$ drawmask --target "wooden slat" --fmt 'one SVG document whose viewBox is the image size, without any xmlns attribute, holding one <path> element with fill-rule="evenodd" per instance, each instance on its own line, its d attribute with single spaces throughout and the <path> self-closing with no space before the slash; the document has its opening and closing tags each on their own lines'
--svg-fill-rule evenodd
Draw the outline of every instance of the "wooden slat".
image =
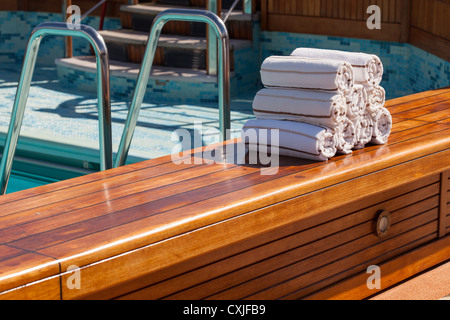
<svg viewBox="0 0 450 320">
<path fill-rule="evenodd" d="M 271 248 L 278 246 L 277 243 L 283 243 L 285 239 L 295 238 L 294 231 L 304 231 L 306 237 L 310 236 L 309 242 L 319 234 L 320 227 L 313 227 L 317 224 L 324 224 L 334 219 L 336 211 L 322 215 L 325 220 L 303 220 L 283 228 L 276 229 L 256 237 L 248 238 L 241 242 L 190 260 L 182 264 L 150 274 L 143 279 L 130 283 L 127 289 L 123 286 L 107 292 L 101 292 L 98 297 L 113 297 L 121 295 L 127 290 L 137 292 L 123 298 L 134 298 L 141 297 L 154 298 L 168 295 L 167 290 L 173 288 L 180 290 L 202 281 L 208 277 L 207 269 L 216 268 L 222 274 L 259 260 L 264 253 L 271 254 Z M 440 182 L 438 174 L 424 178 L 389 191 L 389 193 L 381 193 L 364 200 L 341 207 L 342 212 L 352 212 L 363 205 L 370 206 L 388 197 L 394 198 L 423 187 Z M 290 240 L 284 246 L 284 250 L 294 247 Z M 144 286 L 149 286 L 153 283 L 159 283 L 138 292 L 136 290 Z M 168 282 L 160 282 L 165 279 L 169 279 Z M 347 219 L 349 223 L 354 220 Z"/>
<path fill-rule="evenodd" d="M 27 284 L 26 286 L 22 286 L 5 292 L 0 292 L 0 299 L 3 300 L 61 300 L 60 289 L 60 276 L 49 277 L 50 278 Z"/>
<path fill-rule="evenodd" d="M 24 245 L 29 250 L 36 250 L 33 244 L 37 244 L 36 237 L 28 237 L 38 230 L 42 238 L 47 238 L 46 244 L 41 243 L 40 246 L 47 246 L 52 240 L 54 236 L 46 232 L 49 230 L 57 229 L 59 233 L 64 233 L 68 216 L 76 215 L 76 221 L 72 221 L 71 225 L 76 222 L 80 224 L 75 228 L 80 228 L 85 220 L 87 225 L 98 219 L 95 219 L 99 216 L 105 216 L 107 220 L 112 218 L 106 215 L 111 212 L 104 210 L 96 210 L 103 205 L 106 200 L 110 203 L 121 202 L 118 206 L 114 207 L 115 211 L 121 210 L 138 205 L 135 198 L 128 200 L 130 195 L 136 195 L 144 191 L 150 193 L 155 189 L 159 188 L 159 192 L 152 197 L 147 195 L 141 200 L 145 201 L 149 201 L 153 198 L 158 197 L 164 197 L 163 188 L 167 197 L 171 195 L 177 186 L 189 182 L 195 183 L 189 179 L 197 170 L 184 170 L 184 172 L 177 171 L 167 174 L 162 177 L 158 176 L 145 179 L 145 176 L 141 176 L 135 181 L 117 186 L 112 185 L 108 194 L 101 191 L 82 189 L 83 194 L 73 195 L 65 201 L 58 201 L 49 205 L 22 211 L 20 213 L 8 216 L 2 221 L 5 225 L 4 229 L 0 231 L 0 237 L 3 241 L 12 243 L 14 245 Z M 203 165 L 204 175 L 220 170 L 222 168 Z M 223 179 L 233 178 L 233 173 L 231 170 L 223 171 Z M 9 225 L 18 221 L 22 222 L 15 227 L 8 228 Z M 167 186 L 165 185 L 171 178 L 175 178 L 172 184 Z M 148 184 L 153 184 L 154 189 L 148 190 Z M 60 206 L 65 206 L 65 212 L 61 213 Z M 15 241 L 24 238 L 28 240 L 17 243 Z M 39 221 L 33 218 L 37 213 L 39 216 Z M 202 181 L 207 181 L 208 177 L 204 177 Z M 195 179 L 201 180 L 202 175 Z M 105 227 L 102 223 L 98 222 L 100 226 Z M 73 198 L 79 200 L 74 202 Z M 19 234 L 17 230 L 22 230 Z M 29 242 L 30 246 L 25 245 Z"/>
<path fill-rule="evenodd" d="M 273 288 L 281 282 L 284 286 L 283 277 L 291 278 L 296 275 L 295 270 L 301 275 L 309 271 L 314 272 L 314 268 L 320 265 L 325 265 L 361 248 L 366 248 L 375 244 L 379 239 L 372 233 L 373 228 L 372 221 L 370 220 L 358 226 L 315 241 L 311 239 L 312 244 L 300 246 L 294 250 L 290 250 L 247 267 L 205 283 L 197 287 L 193 287 L 170 297 L 172 299 L 181 299 L 189 297 L 196 299 L 208 297 L 212 299 L 238 299 L 246 297 L 253 299 L 273 299 L 278 298 L 288 293 L 278 291 Z M 330 275 L 342 271 L 334 266 L 325 271 Z M 268 291 L 256 296 L 251 296 L 252 292 L 264 289 L 269 287 Z M 425 222 L 432 217 L 436 218 L 436 210 L 425 217 Z M 342 263 L 345 267 L 357 265 L 357 261 L 349 263 Z M 230 287 L 231 289 L 216 294 L 214 293 Z M 301 287 L 306 287 L 312 283 L 304 283 Z M 364 253 L 361 255 L 374 256 L 373 254 Z M 380 250 L 385 253 L 387 246 Z M 328 258 L 319 258 L 322 254 Z M 239 285 L 239 291 L 235 288 Z M 420 220 L 419 225 L 424 222 Z M 395 240 L 397 246 L 399 241 Z M 396 234 L 396 230 L 391 230 Z M 249 278 L 254 280 L 247 281 Z M 306 277 L 311 280 L 310 276 Z M 352 238 L 349 238 L 350 233 Z"/>
<path fill-rule="evenodd" d="M 348 234 L 338 237 L 330 235 L 355 225 L 366 224 L 357 228 L 365 235 L 372 232 L 371 219 L 373 219 L 373 212 L 377 212 L 380 207 L 393 211 L 398 210 L 405 205 L 404 200 L 411 199 L 421 199 L 437 193 L 437 183 L 384 203 L 378 204 L 374 207 L 353 213 L 337 221 L 332 221 L 310 228 L 304 223 L 297 226 L 292 225 L 283 232 L 298 231 L 292 235 L 280 233 L 280 229 L 276 233 L 272 232 L 266 241 L 272 240 L 263 246 L 257 241 L 258 246 L 254 250 L 244 249 L 250 244 L 248 239 L 245 243 L 239 245 L 243 252 L 194 270 L 188 273 L 184 273 L 177 277 L 171 277 L 168 281 L 160 282 L 153 276 L 148 278 L 158 283 L 137 293 L 133 293 L 125 298 L 136 298 L 145 296 L 146 299 L 152 299 L 161 298 L 167 295 L 168 290 L 174 290 L 178 291 L 207 280 L 210 274 L 225 274 L 228 280 L 222 279 L 222 282 L 229 286 L 236 280 L 235 274 L 228 273 L 238 269 L 240 273 L 243 267 L 251 265 L 248 269 L 252 276 L 256 276 L 253 263 L 272 257 L 281 252 L 288 252 L 285 256 L 298 257 L 305 255 L 295 254 L 292 250 L 325 237 L 329 236 L 328 246 L 335 247 L 341 242 L 346 242 L 350 240 Z M 403 220 L 404 219 L 437 206 L 437 197 L 432 197 L 427 200 L 417 203 L 414 208 L 405 215 L 400 211 L 395 215 L 395 219 L 399 219 L 401 214 Z M 356 206 L 367 205 L 367 200 L 339 210 L 343 212 L 351 210 Z M 412 186 L 408 185 L 408 189 L 404 187 L 397 191 L 393 190 L 394 194 L 398 192 L 405 192 Z M 193 297 L 188 292 L 184 297 Z M 333 216 L 333 212 L 323 214 Z M 321 248 L 322 252 L 328 248 Z M 283 264 L 287 264 L 284 257 Z M 350 234 L 349 229 L 345 232 Z M 352 232 L 352 236 L 356 235 Z"/>
<path fill-rule="evenodd" d="M 62 13 L 61 1 L 57 0 L 36 1 L 30 0 L 14 0 L 12 1 L 3 1 L 0 5 L 0 10 L 12 10 L 15 6 L 15 10 L 41 12 L 49 12 Z M 128 0 L 108 0 L 107 15 L 109 17 L 118 17 L 120 13 L 120 6 L 123 4 L 128 4 Z M 73 3 L 77 5 L 81 8 L 81 12 L 85 12 L 92 8 L 99 0 L 78 0 Z M 97 8 L 90 14 L 94 16 L 99 16 L 101 13 L 101 8 Z M 12 2 L 16 4 L 14 6 L 10 4 Z"/>
<path fill-rule="evenodd" d="M 409 108 L 413 109 L 417 107 L 421 107 L 428 104 L 432 103 L 433 101 L 428 100 L 429 98 L 434 99 L 438 98 L 437 102 L 438 101 L 443 101 L 448 100 L 448 93 L 450 93 L 450 88 L 448 87 L 418 93 L 407 96 L 401 97 L 386 101 L 386 105 L 392 113 L 395 113 L 394 107 L 398 106 L 400 104 L 404 105 L 405 104 L 409 104 Z M 410 105 L 414 103 L 414 106 Z M 407 106 L 405 110 L 407 110 Z"/>
<path fill-rule="evenodd" d="M 299 219 L 299 212 L 307 213 L 309 214 L 314 212 L 313 208 L 319 209 L 317 204 L 312 204 L 305 199 L 295 207 L 285 204 L 285 210 L 280 209 L 275 212 L 269 208 L 256 214 L 249 214 L 242 216 L 238 219 L 234 219 L 225 221 L 227 226 L 223 225 L 217 225 L 217 230 L 233 230 L 233 238 L 237 241 L 239 237 L 243 240 L 245 232 L 244 226 L 250 228 L 257 234 L 264 232 L 273 227 L 278 227 L 279 215 L 282 214 L 286 218 L 285 222 L 289 223 Z M 139 267 L 141 264 L 142 259 L 132 255 L 118 256 L 118 261 L 110 261 L 103 267 L 96 264 L 88 267 L 89 273 L 95 278 L 94 274 L 104 274 L 105 285 L 112 285 L 120 283 L 125 275 L 120 269 L 110 269 L 109 263 L 119 266 L 123 265 L 134 270 L 133 276 L 139 277 L 141 272 L 148 273 L 153 271 L 149 265 L 157 265 L 161 268 L 169 263 L 167 255 L 168 249 L 160 246 L 165 245 L 170 245 L 164 242 L 150 248 L 152 253 L 144 254 L 151 259 L 152 264 L 145 263 L 144 270 L 140 271 Z M 208 228 L 205 230 L 201 229 L 200 234 L 207 232 L 207 235 L 195 237 L 194 233 L 190 233 L 185 235 L 194 237 L 192 240 L 177 241 L 177 244 L 172 243 L 176 249 L 181 251 L 174 256 L 178 260 L 182 255 L 184 259 L 190 258 L 189 254 L 200 254 L 200 252 L 207 252 L 210 248 L 205 244 L 204 240 L 200 240 L 197 247 L 195 239 L 210 239 L 212 242 L 207 244 L 214 246 L 230 240 L 230 236 L 213 230 L 213 228 Z M 399 168 L 407 177 L 411 177 L 413 172 L 421 171 L 414 167 L 413 169 L 409 163 L 408 166 Z M 328 199 L 331 195 L 336 194 L 337 190 L 342 190 L 342 188 L 337 188 L 336 190 L 330 190 L 324 194 L 317 195 L 317 198 L 324 199 Z M 88 292 L 93 289 L 85 281 L 84 292 L 79 290 L 68 292 L 68 294 L 82 294 Z M 384 185 L 392 177 L 389 175 L 384 179 L 378 178 L 377 180 Z M 73 244 L 66 243 L 58 249 L 66 251 L 69 244 L 73 248 Z M 266 224 L 270 214 L 270 227 Z M 323 209 L 327 209 L 322 200 L 321 203 Z M 111 231 L 110 229 L 109 236 L 114 236 Z M 186 250 L 186 244 L 191 250 Z M 112 276 L 113 271 L 118 273 Z M 81 256 L 76 260 L 80 261 Z M 287 219 L 290 215 L 292 219 Z M 69 264 L 76 261 L 72 260 Z M 136 267 L 132 266 L 139 263 Z M 288 208 L 291 212 L 286 211 Z M 87 246 L 86 242 L 83 246 Z M 437 224 L 434 224 L 435 229 Z M 175 239 L 170 240 L 175 242 Z M 98 288 L 98 285 L 93 287 Z M 132 252 L 136 254 L 139 252 Z"/>
<path fill-rule="evenodd" d="M 330 264 L 325 268 L 321 268 L 320 271 L 315 271 L 311 274 L 303 275 L 298 276 L 292 279 L 289 278 L 287 281 L 275 287 L 263 291 L 256 294 L 246 296 L 246 299 L 275 299 L 284 298 L 299 288 L 303 288 L 313 281 L 319 281 L 325 278 L 333 272 L 337 270 L 341 270 L 347 266 L 363 261 L 364 257 L 377 255 L 381 255 L 389 250 L 387 244 L 384 246 L 377 246 L 362 250 L 354 256 L 337 260 L 336 261 L 332 255 L 343 249 L 348 249 L 348 246 L 343 246 L 334 251 L 326 253 L 328 260 L 320 255 L 316 258 L 325 260 Z M 400 236 L 390 243 L 390 248 L 400 248 L 409 244 L 409 238 L 413 237 L 428 236 L 435 227 L 435 224 L 430 223 L 426 225 L 413 230 L 401 236 Z M 269 279 L 263 279 L 266 281 L 271 278 L 282 278 L 283 272 L 279 272 L 266 277 Z M 311 259 L 310 263 L 314 263 L 317 259 Z M 297 268 L 297 265 L 292 266 Z M 437 236 L 435 233 L 433 237 Z"/>
<path fill-rule="evenodd" d="M 0 293 L 13 289 L 38 280 L 59 274 L 60 269 L 57 260 L 50 257 L 5 245 L 0 245 Z M 47 283 L 43 283 L 37 286 L 43 286 L 40 288 L 47 288 Z M 57 294 L 59 297 L 59 286 L 57 290 L 53 295 Z M 11 293 L 7 296 L 15 296 L 16 294 Z M 21 276 L 26 272 L 26 277 Z M 2 298 L 0 294 L 0 299 Z"/>
<path fill-rule="evenodd" d="M 445 119 L 450 117 L 450 112 L 448 106 L 450 99 L 444 101 L 440 103 L 434 103 L 433 105 L 421 107 L 406 111 L 402 112 L 399 112 L 392 114 L 396 117 L 400 117 L 422 121 L 433 122 Z"/>
<path fill-rule="evenodd" d="M 428 92 L 388 102 L 386 107 L 394 112 L 394 129 L 387 145 L 381 146 L 369 145 L 350 156 L 337 156 L 324 163 L 282 157 L 278 171 L 274 176 L 263 176 L 258 165 L 213 164 L 174 165 L 169 156 L 29 190 L 0 197 L 0 240 L 4 246 L 13 246 L 18 250 L 27 251 L 29 262 L 21 264 L 20 277 L 14 276 L 18 269 L 10 264 L 0 264 L 0 270 L 9 277 L 0 278 L 1 291 L 10 290 L 25 283 L 38 283 L 39 277 L 47 279 L 64 272 L 71 265 L 81 266 L 83 285 L 79 291 L 61 287 L 62 298 L 80 298 L 130 285 L 148 276 L 220 250 L 278 230 L 288 229 L 294 226 L 315 227 L 335 219 L 341 219 L 344 212 L 335 208 L 350 208 L 354 202 L 367 200 L 389 190 L 415 183 L 422 178 L 431 179 L 428 185 L 414 190 L 432 190 L 422 204 L 440 201 L 434 195 L 441 189 L 437 179 L 442 172 L 450 170 L 450 125 L 435 121 L 442 118 L 442 105 L 448 95 L 448 89 Z M 293 294 L 292 288 L 297 281 L 277 288 L 276 295 Z M 5 250 L 5 261 L 26 256 L 18 251 Z M 420 217 L 413 217 L 397 225 L 411 227 L 410 223 L 426 223 Z M 367 231 L 369 223 L 365 222 L 355 233 Z M 375 258 L 380 247 L 374 246 L 369 252 Z M 47 267 L 47 273 L 36 272 L 42 264 Z M 200 159 L 200 149 L 193 151 L 194 159 Z M 342 260 L 342 268 L 347 266 L 355 260 Z M 434 231 L 425 229 L 437 235 L 437 223 L 433 221 Z M 437 111 L 424 118 L 426 110 Z M 62 275 L 61 284 L 69 277 L 67 273 Z M 404 245 L 414 238 L 406 235 Z M 422 238 L 432 235 L 417 231 Z M 428 214 L 436 216 L 437 212 L 428 210 Z M 362 208 L 355 207 L 349 214 Z M 237 141 L 228 141 L 229 146 Z M 341 197 L 350 193 L 352 197 Z M 387 199 L 376 198 L 383 202 Z"/>
<path fill-rule="evenodd" d="M 261 19 L 264 23 L 264 30 L 320 34 L 330 36 L 352 37 L 391 41 L 409 42 L 446 60 L 450 60 L 448 56 L 450 36 L 450 26 L 447 22 L 450 11 L 450 2 L 439 0 L 380 0 L 376 1 L 364 0 L 359 1 L 353 0 L 300 0 L 296 2 L 294 7 L 292 0 L 282 0 L 274 1 L 270 0 L 268 10 L 263 11 Z M 365 25 L 367 18 L 366 8 L 375 3 L 381 8 L 382 20 L 382 30 L 368 30 Z"/>
<path fill-rule="evenodd" d="M 261 0 L 261 14 L 260 18 L 261 30 L 267 30 L 267 25 L 268 7 L 268 2 L 271 0 Z"/>
<path fill-rule="evenodd" d="M 402 4 L 401 7 L 397 6 L 396 10 L 398 10 L 401 12 L 400 17 L 397 21 L 399 21 L 401 25 L 401 32 L 400 41 L 403 42 L 409 42 L 410 37 L 411 21 L 411 0 L 397 0 L 397 2 Z"/>
<path fill-rule="evenodd" d="M 436 94 L 431 95 L 428 97 L 423 99 L 419 96 L 416 101 L 420 101 L 420 104 L 415 107 L 411 108 L 411 106 L 408 102 L 404 102 L 401 100 L 390 101 L 386 103 L 386 107 L 390 110 L 390 112 L 393 117 L 397 117 L 402 112 L 408 112 L 412 113 L 414 110 L 419 109 L 423 110 L 432 107 L 436 104 L 443 103 L 448 103 L 449 99 L 448 96 L 449 96 L 448 92 L 437 91 Z M 408 119 L 410 118 L 405 118 Z"/>
<path fill-rule="evenodd" d="M 449 192 L 450 187 L 449 180 L 450 176 L 449 171 L 445 171 L 441 174 L 440 189 L 440 193 L 439 216 L 439 229 L 438 233 L 440 238 L 444 237 L 446 235 L 447 219 L 447 205 L 450 201 L 449 195 L 450 191 Z"/>
<path fill-rule="evenodd" d="M 358 21 L 346 20 L 322 17 L 311 17 L 309 16 L 303 17 L 291 15 L 271 14 L 268 17 L 268 25 L 267 30 L 272 31 L 278 31 L 300 33 L 321 34 L 325 34 L 329 36 L 342 36 L 360 38 L 372 39 L 390 41 L 399 41 L 400 37 L 400 24 L 394 23 L 383 23 L 383 27 L 379 30 L 375 29 L 371 30 L 367 28 L 366 21 Z"/>
<path fill-rule="evenodd" d="M 364 271 L 357 275 L 321 291 L 308 297 L 310 300 L 319 299 L 334 299 L 338 300 L 351 299 L 362 299 L 375 294 L 396 284 L 401 279 L 406 279 L 425 270 L 441 263 L 447 260 L 450 253 L 450 237 L 446 237 L 440 240 L 419 248 L 410 253 L 398 257 L 379 266 L 382 271 L 381 285 L 381 289 L 369 289 L 366 284 L 369 275 Z"/>
<path fill-rule="evenodd" d="M 362 265 L 360 265 L 354 268 L 332 276 L 327 275 L 322 279 L 307 287 L 298 289 L 291 293 L 282 297 L 283 300 L 287 300 L 308 299 L 309 295 L 341 281 L 347 277 L 351 277 L 355 275 L 355 272 L 361 272 L 366 271 L 369 265 L 379 265 L 384 262 L 422 246 L 436 239 L 436 234 L 430 234 L 404 246 L 398 248 L 387 252 L 383 255 L 377 258 L 371 260 Z"/>
<path fill-rule="evenodd" d="M 413 26 L 412 25 L 410 32 L 410 43 L 447 61 L 450 61 L 450 54 L 448 49 L 450 45 L 450 39 L 440 37 L 429 33 Z"/>
</svg>

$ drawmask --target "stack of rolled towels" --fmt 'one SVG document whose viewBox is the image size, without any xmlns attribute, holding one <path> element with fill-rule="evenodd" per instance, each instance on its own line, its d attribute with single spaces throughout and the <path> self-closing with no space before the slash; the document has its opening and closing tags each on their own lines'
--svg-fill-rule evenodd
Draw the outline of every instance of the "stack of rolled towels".
<svg viewBox="0 0 450 320">
<path fill-rule="evenodd" d="M 310 48 L 298 48 L 289 56 L 270 56 L 261 65 L 261 78 L 264 88 L 257 93 L 253 101 L 253 111 L 256 118 L 246 122 L 242 130 L 242 137 L 249 150 L 256 151 L 263 143 L 270 151 L 271 143 L 268 139 L 256 142 L 248 140 L 247 130 L 268 130 L 278 129 L 279 134 L 278 145 L 276 149 L 281 155 L 324 161 L 338 154 L 351 154 L 353 150 L 364 148 L 367 143 L 386 144 L 391 131 L 392 121 L 390 113 L 384 106 L 385 100 L 385 91 L 380 85 L 383 73 L 383 65 L 378 57 L 370 54 Z"/>
</svg>

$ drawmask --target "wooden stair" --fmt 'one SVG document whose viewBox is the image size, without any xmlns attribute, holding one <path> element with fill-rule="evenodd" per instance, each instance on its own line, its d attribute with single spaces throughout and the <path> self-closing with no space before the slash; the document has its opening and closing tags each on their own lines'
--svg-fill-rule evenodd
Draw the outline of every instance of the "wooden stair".
<svg viewBox="0 0 450 320">
<path fill-rule="evenodd" d="M 207 42 L 205 37 L 197 37 L 185 35 L 166 34 L 162 34 L 159 39 L 157 50 L 153 64 L 159 66 L 194 69 L 195 70 L 202 69 L 206 69 L 206 58 Z M 138 31 L 130 29 L 118 29 L 116 30 L 106 30 L 100 31 L 108 47 L 111 60 L 135 63 L 141 63 L 148 39 L 149 32 Z M 232 62 L 234 50 L 252 46 L 252 40 L 230 39 L 231 57 Z"/>
<path fill-rule="evenodd" d="M 159 2 L 147 2 L 130 5 L 124 5 L 120 6 L 122 30 L 100 32 L 111 49 L 110 53 L 111 59 L 136 63 L 140 63 L 142 60 L 148 34 L 151 28 L 154 18 L 160 13 L 168 9 L 179 8 L 206 9 L 206 0 L 159 0 Z M 155 58 L 154 65 L 179 68 L 206 69 L 206 27 L 205 23 L 170 21 L 164 27 Z M 241 40 L 238 46 L 252 46 L 252 27 L 253 15 L 243 13 L 235 9 L 228 19 L 227 26 L 232 42 L 231 63 L 233 59 L 233 50 L 236 44 L 236 40 Z M 128 42 L 125 38 L 132 39 Z"/>
<path fill-rule="evenodd" d="M 158 0 L 160 1 L 144 2 L 140 1 L 136 4 L 120 6 L 121 28 L 114 30 L 105 30 L 99 31 L 105 41 L 108 48 L 112 76 L 121 76 L 127 78 L 136 78 L 144 55 L 147 42 L 153 20 L 158 14 L 170 8 L 181 8 L 206 9 L 206 0 Z M 169 21 L 164 27 L 158 43 L 158 47 L 153 62 L 153 68 L 150 79 L 172 81 L 210 83 L 216 78 L 208 74 L 207 67 L 207 53 L 206 24 L 202 23 L 175 21 Z M 230 66 L 231 76 L 235 74 L 235 50 L 248 50 L 253 48 L 253 25 L 259 18 L 258 14 L 244 14 L 237 5 L 226 23 L 230 38 Z M 58 67 L 71 68 L 73 73 L 84 72 L 95 72 L 95 64 L 91 58 L 84 57 L 57 59 L 56 63 Z M 233 1 L 222 1 L 223 7 L 223 17 Z M 235 80 L 240 79 L 243 76 L 237 76 Z M 241 62 L 236 65 L 247 65 Z"/>
</svg>

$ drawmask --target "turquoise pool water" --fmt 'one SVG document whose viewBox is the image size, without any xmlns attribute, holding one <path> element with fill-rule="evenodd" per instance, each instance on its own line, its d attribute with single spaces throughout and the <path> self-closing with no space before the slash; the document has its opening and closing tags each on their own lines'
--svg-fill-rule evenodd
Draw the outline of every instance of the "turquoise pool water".
<svg viewBox="0 0 450 320">
<path fill-rule="evenodd" d="M 62 37 L 46 37 L 41 45 L 25 114 L 15 163 L 8 193 L 84 174 L 98 170 L 98 131 L 96 94 L 87 92 L 74 86 L 63 83 L 58 76 L 54 61 L 64 53 Z M 261 86 L 258 76 L 261 62 L 269 55 L 288 55 L 297 47 L 304 46 L 373 53 L 380 57 L 385 67 L 382 85 L 386 90 L 388 99 L 450 85 L 450 63 L 408 44 L 390 42 L 277 32 L 260 31 L 258 21 L 254 25 L 254 43 L 252 48 L 248 48 L 235 55 L 235 64 L 240 71 L 231 81 L 232 91 L 239 89 L 239 97 L 232 100 L 232 128 L 237 135 L 245 121 L 253 117 L 251 107 L 252 99 Z M 171 140 L 172 133 L 177 129 L 185 129 L 195 133 L 194 121 L 201 121 L 204 131 L 217 127 L 219 116 L 216 103 L 154 103 L 144 101 L 130 151 L 129 163 L 171 154 L 176 143 Z M 45 21 L 61 21 L 61 14 L 37 12 L 14 12 L 0 11 L 0 146 L 7 130 L 28 37 L 34 27 Z M 127 113 L 130 97 L 117 97 L 113 96 L 112 104 L 113 132 L 113 150 L 117 150 Z M 89 47 L 86 41 L 74 39 L 74 55 L 89 55 Z M 105 29 L 120 28 L 120 19 L 105 19 Z M 97 17 L 89 17 L 83 22 L 97 29 L 99 21 Z M 131 92 L 134 87 L 133 81 L 119 84 L 122 89 Z M 177 92 L 167 92 L 172 96 L 183 96 L 178 87 Z M 207 96 L 216 95 L 218 90 L 213 87 Z M 238 80 L 243 82 L 238 86 Z"/>
<path fill-rule="evenodd" d="M 35 71 L 24 117 L 17 152 L 18 160 L 14 162 L 12 179 L 8 188 L 8 193 L 80 175 L 98 170 L 98 142 L 97 99 L 96 95 L 60 85 L 55 67 L 38 66 Z M 130 150 L 128 163 L 149 159 L 171 154 L 177 143 L 170 138 L 176 129 L 186 129 L 192 133 L 196 129 L 194 122 L 201 121 L 203 131 L 218 127 L 219 112 L 216 103 L 199 105 L 179 104 L 155 104 L 144 101 Z M 13 65 L 0 65 L 0 145 L 3 145 L 16 92 L 21 66 Z M 121 100 L 112 100 L 112 116 L 113 150 L 117 151 L 128 110 L 129 101 Z M 234 99 L 231 104 L 232 131 L 237 135 L 245 121 L 253 117 L 250 99 Z M 34 159 L 32 163 L 27 163 L 26 158 Z M 202 143 L 206 144 L 213 142 L 209 140 Z"/>
</svg>

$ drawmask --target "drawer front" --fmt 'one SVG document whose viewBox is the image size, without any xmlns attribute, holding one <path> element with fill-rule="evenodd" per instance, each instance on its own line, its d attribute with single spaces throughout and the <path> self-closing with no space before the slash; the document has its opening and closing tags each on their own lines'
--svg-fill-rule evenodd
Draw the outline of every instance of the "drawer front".
<svg viewBox="0 0 450 320">
<path fill-rule="evenodd" d="M 162 299 L 299 299 L 364 270 L 370 265 L 381 263 L 420 246 L 437 238 L 441 183 L 439 175 L 433 175 L 414 182 L 341 207 L 337 206 L 332 212 L 323 212 L 323 223 L 311 226 L 305 221 L 299 221 L 282 228 L 277 229 L 207 255 L 190 262 L 191 270 L 184 270 L 181 265 L 176 275 L 176 268 L 172 268 L 173 274 L 165 280 L 152 284 L 150 278 L 140 283 L 148 282 L 147 286 L 120 298 Z M 377 232 L 377 223 L 381 213 L 389 217 L 389 227 L 385 233 Z"/>
</svg>

